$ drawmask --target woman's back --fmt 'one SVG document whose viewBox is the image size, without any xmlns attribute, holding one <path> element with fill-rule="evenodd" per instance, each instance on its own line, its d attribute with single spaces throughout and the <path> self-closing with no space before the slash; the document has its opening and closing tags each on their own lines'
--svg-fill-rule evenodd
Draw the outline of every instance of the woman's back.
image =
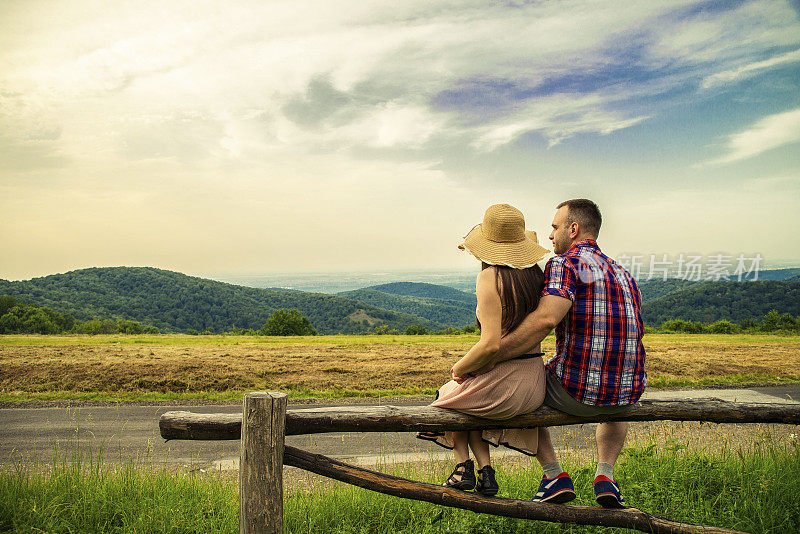
<svg viewBox="0 0 800 534">
<path fill-rule="evenodd" d="M 518 326 L 526 316 L 537 308 L 544 282 L 544 274 L 538 265 L 524 269 L 516 269 L 504 266 L 484 264 L 484 268 L 492 269 L 495 274 L 494 279 L 495 287 L 500 298 L 501 306 L 501 329 L 503 336 Z M 480 327 L 480 312 L 476 307 L 476 316 Z"/>
</svg>

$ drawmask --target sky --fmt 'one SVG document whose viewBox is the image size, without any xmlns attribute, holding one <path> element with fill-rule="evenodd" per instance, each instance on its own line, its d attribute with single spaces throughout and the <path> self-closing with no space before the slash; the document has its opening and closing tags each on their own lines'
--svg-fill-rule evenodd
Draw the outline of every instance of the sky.
<svg viewBox="0 0 800 534">
<path fill-rule="evenodd" d="M 556 204 L 570 198 L 590 198 L 599 204 L 604 220 L 598 243 L 608 255 L 760 255 L 769 266 L 800 264 L 800 0 L 706 1 L 343 1 L 163 2 L 3 0 L 0 13 L 0 278 L 18 280 L 92 266 L 152 266 L 191 274 L 477 268 L 477 260 L 456 248 L 489 205 L 504 202 L 518 207 L 545 246 Z"/>
</svg>

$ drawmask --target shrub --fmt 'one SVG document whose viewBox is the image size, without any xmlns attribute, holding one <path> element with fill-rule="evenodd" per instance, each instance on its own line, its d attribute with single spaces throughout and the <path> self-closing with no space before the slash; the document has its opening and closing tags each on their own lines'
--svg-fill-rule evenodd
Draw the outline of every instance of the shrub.
<svg viewBox="0 0 800 534">
<path fill-rule="evenodd" d="M 277 309 L 267 321 L 259 332 L 260 335 L 275 336 L 304 335 L 317 335 L 316 331 L 312 326 L 307 318 L 302 315 L 297 309 Z"/>
<path fill-rule="evenodd" d="M 705 331 L 705 327 L 702 323 L 682 320 L 670 320 L 663 323 L 662 329 L 668 332 L 695 333 L 702 333 Z"/>
<path fill-rule="evenodd" d="M 423 335 L 428 333 L 426 328 L 419 325 L 411 325 L 405 330 L 404 335 Z"/>
<path fill-rule="evenodd" d="M 711 333 L 720 334 L 733 334 L 738 332 L 738 326 L 728 321 L 723 319 L 715 322 L 708 327 L 708 331 Z"/>
<path fill-rule="evenodd" d="M 375 327 L 375 334 L 382 335 L 398 335 L 399 331 L 395 329 L 391 329 L 388 325 L 380 325 Z"/>
</svg>

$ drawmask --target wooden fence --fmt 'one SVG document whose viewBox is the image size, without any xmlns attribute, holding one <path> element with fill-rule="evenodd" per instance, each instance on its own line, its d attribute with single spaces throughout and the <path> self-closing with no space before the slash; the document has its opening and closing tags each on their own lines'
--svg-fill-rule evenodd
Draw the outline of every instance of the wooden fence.
<svg viewBox="0 0 800 534">
<path fill-rule="evenodd" d="M 489 420 L 434 407 L 349 407 L 294 409 L 287 412 L 287 397 L 284 393 L 255 392 L 245 394 L 242 414 L 201 414 L 183 411 L 165 412 L 159 422 L 161 436 L 167 440 L 226 440 L 241 439 L 239 474 L 240 506 L 240 534 L 283 533 L 283 498 L 282 477 L 284 465 L 294 466 L 328 477 L 385 494 L 480 512 L 518 518 L 566 523 L 621 527 L 656 533 L 724 533 L 737 532 L 727 529 L 669 521 L 633 508 L 620 510 L 591 507 L 537 503 L 524 500 L 482 496 L 436 485 L 412 481 L 349 465 L 321 455 L 309 453 L 284 444 L 284 436 L 330 432 L 371 432 L 464 430 L 502 428 L 526 428 L 595 422 L 673 420 L 724 423 L 773 423 L 800 424 L 800 403 L 735 403 L 712 399 L 641 401 L 623 414 L 583 417 L 571 416 L 544 406 L 532 413 L 502 421 Z"/>
</svg>

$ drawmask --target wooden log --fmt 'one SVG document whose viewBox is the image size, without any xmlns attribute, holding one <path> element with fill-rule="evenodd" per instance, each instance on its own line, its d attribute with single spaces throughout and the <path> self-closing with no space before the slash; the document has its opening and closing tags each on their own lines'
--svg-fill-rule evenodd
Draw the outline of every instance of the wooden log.
<svg viewBox="0 0 800 534">
<path fill-rule="evenodd" d="M 674 420 L 722 423 L 773 423 L 800 424 L 800 403 L 740 403 L 711 398 L 699 399 L 642 400 L 623 413 L 588 417 L 571 416 L 545 406 L 529 414 L 505 420 L 492 420 L 466 415 L 455 411 L 433 407 L 357 406 L 325 408 L 295 409 L 286 413 L 286 435 L 294 435 L 330 432 L 371 432 L 460 430 L 506 428 L 529 428 L 541 426 L 558 426 L 592 422 Z M 173 411 L 162 414 L 159 424 L 163 439 L 223 440 L 240 438 L 241 415 L 233 414 L 200 414 L 183 411 Z"/>
<path fill-rule="evenodd" d="M 241 430 L 240 465 L 239 477 L 240 509 L 239 530 L 240 534 L 279 534 L 283 532 L 283 465 L 285 418 L 287 402 L 287 395 L 283 393 L 269 392 L 252 392 L 244 396 Z"/>
<path fill-rule="evenodd" d="M 424 501 L 440 505 L 465 509 L 476 512 L 532 520 L 636 529 L 644 532 L 662 534 L 692 534 L 696 533 L 723 534 L 737 533 L 738 531 L 722 528 L 682 523 L 660 518 L 634 508 L 621 510 L 592 507 L 536 503 L 524 500 L 482 496 L 436 485 L 417 482 L 348 465 L 325 456 L 304 451 L 287 445 L 284 454 L 285 464 L 297 467 L 350 484 L 389 495 L 404 498 Z"/>
</svg>

